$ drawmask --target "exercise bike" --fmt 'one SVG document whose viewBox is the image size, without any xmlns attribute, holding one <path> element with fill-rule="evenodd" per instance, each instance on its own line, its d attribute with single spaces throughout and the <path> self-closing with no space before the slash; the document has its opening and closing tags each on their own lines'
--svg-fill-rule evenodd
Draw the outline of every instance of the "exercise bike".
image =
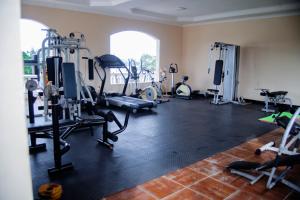
<svg viewBox="0 0 300 200">
<path fill-rule="evenodd" d="M 158 103 L 162 103 L 167 102 L 170 100 L 168 99 L 163 97 L 162 86 L 162 82 L 167 79 L 165 74 L 164 77 L 160 79 L 159 84 L 160 82 L 159 86 L 154 80 L 154 76 L 150 75 L 155 73 L 143 67 L 143 63 L 141 59 L 140 64 L 140 68 L 139 73 L 135 62 L 132 58 L 130 61 L 129 59 L 129 66 L 131 79 L 135 80 L 135 92 L 130 95 L 137 98 L 140 98 L 146 100 L 155 101 Z M 140 78 L 141 73 L 143 74 L 144 78 L 144 82 L 146 82 L 146 77 L 148 76 L 149 77 L 151 81 L 151 85 L 146 87 L 143 89 L 139 89 L 138 86 L 138 81 Z"/>
<path fill-rule="evenodd" d="M 146 100 L 155 101 L 157 98 L 157 94 L 154 88 L 150 86 L 143 89 L 138 88 L 138 82 L 140 78 L 140 74 L 142 73 L 142 59 L 140 62 L 140 69 L 138 73 L 138 71 L 135 60 L 131 59 L 129 60 L 129 64 L 130 78 L 134 80 L 135 82 L 135 88 L 134 92 L 132 92 L 130 96 L 132 97 L 139 98 Z M 145 83 L 145 80 L 144 81 Z"/>
<path fill-rule="evenodd" d="M 191 99 L 192 97 L 192 92 L 193 94 L 191 87 L 186 83 L 188 80 L 188 76 L 183 76 L 181 82 L 176 83 L 175 87 L 174 84 L 174 74 L 178 73 L 178 65 L 175 63 L 171 63 L 169 67 L 169 73 L 170 73 L 172 78 L 171 79 L 171 84 L 172 86 L 171 91 L 171 95 L 173 98 L 176 97 L 186 99 Z"/>
<path fill-rule="evenodd" d="M 148 92 L 152 91 L 151 92 L 155 98 L 154 100 L 158 103 L 162 103 L 169 102 L 169 98 L 165 97 L 163 94 L 162 86 L 164 81 L 167 79 L 166 74 L 163 70 L 161 74 L 160 73 L 160 78 L 158 83 L 157 83 L 152 75 L 154 74 L 154 72 L 148 69 L 144 68 L 142 68 L 142 73 L 144 74 L 144 78 L 145 80 L 147 76 L 149 77 L 151 81 L 151 85 L 145 88 L 144 91 L 148 90 Z M 148 96 L 150 96 L 149 93 Z"/>
</svg>

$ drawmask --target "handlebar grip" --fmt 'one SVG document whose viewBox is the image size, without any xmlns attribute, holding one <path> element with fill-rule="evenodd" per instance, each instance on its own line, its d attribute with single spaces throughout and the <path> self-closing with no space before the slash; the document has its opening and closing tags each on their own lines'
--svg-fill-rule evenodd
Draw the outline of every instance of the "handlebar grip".
<svg viewBox="0 0 300 200">
<path fill-rule="evenodd" d="M 178 65 L 175 63 L 171 63 L 169 69 L 169 73 L 178 73 Z"/>
</svg>

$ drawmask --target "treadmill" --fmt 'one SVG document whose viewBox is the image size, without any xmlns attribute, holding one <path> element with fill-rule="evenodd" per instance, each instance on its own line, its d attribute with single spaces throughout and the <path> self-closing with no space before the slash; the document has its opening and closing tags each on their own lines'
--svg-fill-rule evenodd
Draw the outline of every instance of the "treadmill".
<svg viewBox="0 0 300 200">
<path fill-rule="evenodd" d="M 126 96 L 126 92 L 130 77 L 130 72 L 129 70 L 121 59 L 116 56 L 110 54 L 106 54 L 98 57 L 95 57 L 96 64 L 98 64 L 102 69 L 104 73 L 105 74 L 101 76 L 95 64 L 95 69 L 99 77 L 102 82 L 99 95 L 105 102 L 106 106 L 113 105 L 119 107 L 128 107 L 132 109 L 134 113 L 141 109 L 147 108 L 150 110 L 157 105 L 154 101 L 145 100 L 137 98 Z M 106 69 L 118 69 L 120 72 L 125 81 L 122 93 L 118 93 L 106 94 L 104 93 L 104 89 L 106 81 Z M 123 71 L 122 73 L 122 69 L 126 70 L 128 75 L 126 77 L 125 75 Z"/>
</svg>

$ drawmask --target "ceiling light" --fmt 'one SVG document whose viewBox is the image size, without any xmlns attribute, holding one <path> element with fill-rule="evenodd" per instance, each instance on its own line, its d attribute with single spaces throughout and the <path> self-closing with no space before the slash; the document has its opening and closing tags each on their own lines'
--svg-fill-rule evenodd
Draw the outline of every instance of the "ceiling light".
<svg viewBox="0 0 300 200">
<path fill-rule="evenodd" d="M 185 7 L 179 6 L 179 8 L 178 6 L 176 10 L 179 11 L 187 10 L 187 8 Z"/>
</svg>

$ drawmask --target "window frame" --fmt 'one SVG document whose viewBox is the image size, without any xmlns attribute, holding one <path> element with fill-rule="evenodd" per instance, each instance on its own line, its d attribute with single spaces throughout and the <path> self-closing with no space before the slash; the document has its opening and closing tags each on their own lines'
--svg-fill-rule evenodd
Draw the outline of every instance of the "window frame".
<svg viewBox="0 0 300 200">
<path fill-rule="evenodd" d="M 131 32 L 133 34 L 137 34 L 145 36 L 152 39 L 155 43 L 155 51 L 156 55 L 155 56 L 154 55 L 156 64 L 154 74 L 154 81 L 157 82 L 159 81 L 160 61 L 160 40 L 157 38 L 147 33 L 141 31 L 129 30 L 124 30 L 126 31 L 121 31 L 114 33 L 110 35 L 110 54 L 113 54 L 119 57 L 119 55 L 115 54 L 112 51 L 112 40 L 114 36 L 124 33 L 128 34 L 128 32 Z M 113 85 L 122 85 L 125 83 L 124 82 L 121 78 L 120 82 L 113 82 L 112 79 L 112 75 L 117 74 L 118 74 L 117 77 L 121 77 L 122 79 L 121 73 L 116 70 L 118 69 L 110 69 L 109 72 L 110 80 L 110 84 Z M 141 84 L 145 84 L 153 82 L 148 78 L 145 82 L 144 80 L 143 82 L 144 76 L 142 75 L 138 82 Z M 125 58 L 127 59 L 124 63 L 126 64 L 126 67 L 130 67 L 128 65 L 128 59 L 130 59 L 132 58 Z M 129 84 L 135 83 L 134 82 L 131 78 L 129 81 Z M 141 61 L 134 60 L 139 63 Z M 145 54 L 151 56 L 153 56 L 149 54 Z M 120 59 L 125 59 L 121 57 L 120 57 Z M 137 67 L 139 68 L 139 64 Z"/>
</svg>

